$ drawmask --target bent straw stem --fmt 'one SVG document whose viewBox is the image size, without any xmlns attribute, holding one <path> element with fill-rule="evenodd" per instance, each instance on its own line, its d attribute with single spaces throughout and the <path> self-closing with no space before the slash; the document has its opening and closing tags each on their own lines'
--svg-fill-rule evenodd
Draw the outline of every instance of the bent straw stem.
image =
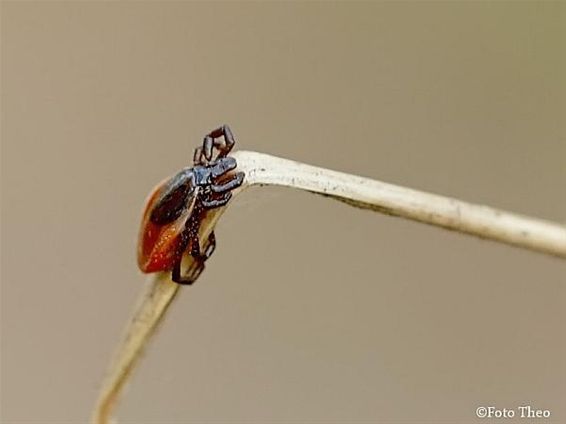
<svg viewBox="0 0 566 424">
<path fill-rule="evenodd" d="M 472 204 L 455 199 L 309 165 L 256 152 L 238 151 L 233 156 L 237 159 L 239 171 L 245 172 L 245 180 L 241 187 L 232 191 L 235 195 L 251 186 L 277 185 L 301 189 L 336 199 L 356 207 L 405 218 L 558 257 L 566 258 L 566 226 L 502 211 L 485 206 Z M 149 339 L 181 287 L 170 280 L 170 274 L 155 275 L 134 312 L 101 391 L 92 420 L 97 424 L 109 423 L 121 391 Z M 201 226 L 199 236 L 203 246 L 226 206 L 208 212 Z M 187 266 L 193 270 L 195 265 L 191 258 L 186 257 Z"/>
<path fill-rule="evenodd" d="M 555 223 L 511 213 L 485 206 L 473 204 L 452 198 L 330 170 L 255 152 L 240 151 L 234 154 L 238 161 L 239 166 L 246 174 L 247 185 L 277 185 L 298 188 L 334 198 L 360 208 L 368 209 L 421 222 L 535 251 L 560 257 L 566 258 L 566 227 Z"/>
</svg>

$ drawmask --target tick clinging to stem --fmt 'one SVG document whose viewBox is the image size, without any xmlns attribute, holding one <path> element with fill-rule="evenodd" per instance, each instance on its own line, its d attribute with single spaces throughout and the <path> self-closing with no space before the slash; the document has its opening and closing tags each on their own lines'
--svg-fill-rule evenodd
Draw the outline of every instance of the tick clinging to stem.
<svg viewBox="0 0 566 424">
<path fill-rule="evenodd" d="M 216 245 L 214 232 L 210 233 L 207 244 L 202 251 L 198 236 L 200 224 L 207 210 L 225 205 L 232 196 L 231 190 L 241 185 L 244 178 L 244 172 L 229 173 L 237 167 L 235 158 L 227 156 L 235 144 L 235 139 L 229 127 L 225 125 L 205 135 L 202 145 L 194 150 L 193 166 L 184 168 L 172 177 L 160 183 L 152 192 L 147 201 L 143 215 L 138 244 L 138 264 L 141 270 L 146 273 L 162 271 L 172 271 L 172 280 L 180 284 L 192 284 L 204 267 L 204 263 L 212 254 Z M 197 272 L 181 276 L 181 262 L 185 252 L 189 253 L 198 264 Z"/>
</svg>

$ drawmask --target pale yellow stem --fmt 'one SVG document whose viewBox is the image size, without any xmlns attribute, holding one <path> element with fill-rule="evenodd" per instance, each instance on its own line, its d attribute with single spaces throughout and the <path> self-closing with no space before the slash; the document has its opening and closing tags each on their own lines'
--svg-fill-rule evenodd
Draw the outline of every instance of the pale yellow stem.
<svg viewBox="0 0 566 424">
<path fill-rule="evenodd" d="M 238 169 L 246 174 L 243 185 L 234 191 L 235 195 L 253 185 L 278 185 L 301 189 L 333 198 L 357 207 L 406 218 L 448 229 L 566 259 L 566 227 L 546 221 L 522 216 L 480 205 L 476 205 L 451 198 L 415 190 L 370 179 L 329 170 L 259 153 L 240 151 L 233 154 L 238 162 Z M 178 285 L 172 282 L 169 274 L 157 274 L 152 280 L 135 311 L 109 371 L 93 416 L 93 423 L 104 424 L 109 423 L 120 392 L 142 351 L 179 289 Z M 226 207 L 209 212 L 201 227 L 200 236 L 202 246 Z M 194 267 L 191 257 L 186 257 L 186 267 Z"/>
<path fill-rule="evenodd" d="M 259 153 L 242 151 L 236 154 L 240 169 L 246 173 L 246 185 L 275 185 L 292 187 L 325 195 L 355 206 L 409 219 L 543 253 L 566 258 L 566 227 L 555 223 L 519 215 L 481 205 L 476 205 L 455 199 L 378 181 L 371 179 L 333 171 Z"/>
</svg>

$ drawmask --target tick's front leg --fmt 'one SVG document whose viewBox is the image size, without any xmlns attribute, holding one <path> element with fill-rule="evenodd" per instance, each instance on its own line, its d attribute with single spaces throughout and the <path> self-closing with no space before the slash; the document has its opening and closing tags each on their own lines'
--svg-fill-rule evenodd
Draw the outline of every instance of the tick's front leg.
<svg viewBox="0 0 566 424">
<path fill-rule="evenodd" d="M 216 159 L 224 157 L 231 151 L 235 143 L 235 139 L 233 133 L 228 125 L 223 125 L 206 135 L 203 141 L 203 149 L 202 154 L 208 162 L 212 160 L 213 150 L 215 147 L 218 151 Z M 222 137 L 225 140 L 221 140 Z"/>
<path fill-rule="evenodd" d="M 202 199 L 201 202 L 204 207 L 208 209 L 212 209 L 226 205 L 231 198 L 233 193 L 229 192 L 224 192 L 220 197 L 216 198 L 212 198 Z"/>
<path fill-rule="evenodd" d="M 243 172 L 237 172 L 231 179 L 220 184 L 211 184 L 210 188 L 212 192 L 219 193 L 223 193 L 234 189 L 242 185 L 245 175 Z"/>
</svg>

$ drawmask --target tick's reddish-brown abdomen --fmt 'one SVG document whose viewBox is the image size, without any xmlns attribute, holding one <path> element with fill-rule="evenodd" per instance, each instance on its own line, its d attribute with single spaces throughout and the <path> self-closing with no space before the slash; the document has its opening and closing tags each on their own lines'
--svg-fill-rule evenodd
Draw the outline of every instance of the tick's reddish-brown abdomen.
<svg viewBox="0 0 566 424">
<path fill-rule="evenodd" d="M 151 213 L 160 195 L 163 188 L 168 180 L 164 180 L 151 193 L 148 197 L 143 215 L 139 234 L 137 259 L 140 270 L 145 273 L 171 270 L 178 257 L 181 253 L 178 248 L 180 240 L 180 234 L 182 233 L 190 208 L 177 219 L 170 223 L 163 225 L 154 224 L 150 219 Z"/>
</svg>

